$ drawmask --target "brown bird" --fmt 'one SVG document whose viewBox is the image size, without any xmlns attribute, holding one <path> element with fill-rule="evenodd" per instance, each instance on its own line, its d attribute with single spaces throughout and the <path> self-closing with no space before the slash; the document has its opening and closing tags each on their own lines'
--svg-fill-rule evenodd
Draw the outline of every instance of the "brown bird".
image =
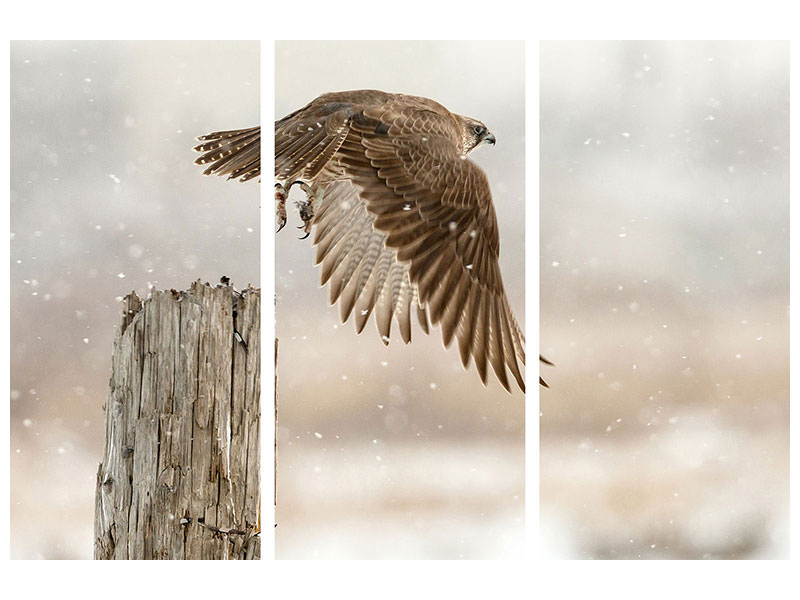
<svg viewBox="0 0 800 600">
<path fill-rule="evenodd" d="M 388 344 L 393 319 L 405 343 L 411 340 L 410 314 L 413 307 L 423 331 L 428 332 L 430 323 L 441 327 L 445 347 L 456 338 L 462 362 L 467 367 L 471 357 L 485 385 L 489 363 L 501 384 L 510 391 L 507 369 L 524 392 L 524 335 L 514 318 L 505 292 L 499 266 L 499 232 L 487 177 L 466 155 L 479 145 L 495 143 L 495 137 L 481 121 L 452 113 L 438 103 L 427 98 L 369 90 L 327 93 L 275 123 L 275 176 L 280 228 L 285 222 L 285 202 L 290 188 L 297 183 L 309 199 L 299 204 L 305 232 L 315 226 L 316 263 L 321 265 L 321 284 L 329 284 L 331 304 L 338 301 L 343 322 L 353 315 L 357 332 L 361 332 L 372 313 L 383 342 Z M 204 135 L 196 149 L 204 153 L 196 162 L 210 165 L 205 172 L 246 180 L 261 174 L 258 156 L 259 128 Z"/>
</svg>

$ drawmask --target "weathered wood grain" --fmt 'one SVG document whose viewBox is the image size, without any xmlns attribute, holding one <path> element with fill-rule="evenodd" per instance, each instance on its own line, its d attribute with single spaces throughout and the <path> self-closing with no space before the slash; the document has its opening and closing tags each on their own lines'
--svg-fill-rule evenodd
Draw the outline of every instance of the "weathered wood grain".
<svg viewBox="0 0 800 600">
<path fill-rule="evenodd" d="M 133 292 L 124 299 L 120 325 L 114 344 L 110 385 L 106 409 L 105 452 L 98 470 L 95 509 L 95 559 L 260 559 L 259 515 L 260 465 L 260 290 L 249 288 L 238 293 L 229 285 L 210 286 L 196 281 L 187 292 L 153 290 L 143 302 Z"/>
</svg>

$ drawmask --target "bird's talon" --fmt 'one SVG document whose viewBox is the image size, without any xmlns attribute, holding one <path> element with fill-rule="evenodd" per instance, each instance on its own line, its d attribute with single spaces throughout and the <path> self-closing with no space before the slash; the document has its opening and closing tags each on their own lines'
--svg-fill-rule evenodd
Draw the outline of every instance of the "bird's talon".
<svg viewBox="0 0 800 600">
<path fill-rule="evenodd" d="M 277 219 L 279 224 L 276 233 L 280 231 L 285 226 L 287 219 L 287 215 L 285 206 L 287 194 L 286 190 L 280 183 L 276 183 L 275 185 L 276 213 Z"/>
</svg>

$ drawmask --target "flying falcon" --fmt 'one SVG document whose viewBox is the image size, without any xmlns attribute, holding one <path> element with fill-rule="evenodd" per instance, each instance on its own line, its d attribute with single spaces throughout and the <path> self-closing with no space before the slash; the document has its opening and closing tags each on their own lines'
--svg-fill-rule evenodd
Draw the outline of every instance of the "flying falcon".
<svg viewBox="0 0 800 600">
<path fill-rule="evenodd" d="M 382 340 L 388 344 L 393 320 L 406 344 L 411 340 L 410 315 L 413 309 L 424 332 L 429 332 L 429 323 L 440 326 L 445 347 L 456 338 L 464 367 L 472 358 L 482 382 L 486 384 L 488 363 L 503 386 L 510 391 L 508 372 L 524 392 L 525 337 L 511 311 L 499 268 L 499 231 L 486 174 L 466 156 L 479 145 L 496 143 L 494 135 L 478 120 L 452 113 L 436 102 L 427 98 L 370 90 L 327 93 L 275 123 L 275 184 L 279 230 L 286 222 L 285 202 L 291 187 L 298 184 L 308 199 L 298 203 L 306 234 L 315 226 L 316 263 L 321 265 L 321 284 L 329 284 L 331 303 L 339 302 L 342 322 L 353 316 L 359 334 L 373 313 Z M 214 133 L 198 138 L 202 143 L 194 149 L 203 153 L 195 162 L 208 166 L 204 172 L 246 181 L 260 176 L 260 127 Z"/>
</svg>

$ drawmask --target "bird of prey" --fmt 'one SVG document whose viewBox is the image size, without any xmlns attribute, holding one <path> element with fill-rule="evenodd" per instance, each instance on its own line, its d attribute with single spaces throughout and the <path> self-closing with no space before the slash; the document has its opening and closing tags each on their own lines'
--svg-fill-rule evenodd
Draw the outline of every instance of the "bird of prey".
<svg viewBox="0 0 800 600">
<path fill-rule="evenodd" d="M 524 392 L 525 337 L 510 309 L 499 267 L 500 238 L 487 176 L 467 155 L 479 145 L 495 143 L 495 137 L 481 121 L 453 113 L 429 98 L 369 90 L 327 93 L 275 122 L 275 184 L 279 230 L 286 221 L 285 202 L 291 186 L 299 185 L 308 199 L 298 204 L 307 235 L 314 226 L 317 264 L 321 266 L 322 285 L 329 284 L 331 304 L 338 302 L 343 323 L 352 315 L 359 334 L 373 313 L 383 343 L 388 343 L 393 320 L 406 344 L 411 338 L 410 315 L 413 309 L 424 333 L 431 324 L 440 326 L 445 347 L 456 338 L 464 367 L 472 360 L 484 385 L 489 364 L 502 385 L 510 391 L 508 372 Z M 205 172 L 245 181 L 260 175 L 260 128 L 209 133 L 195 149 L 203 153 L 195 162 L 208 165 Z"/>
</svg>

